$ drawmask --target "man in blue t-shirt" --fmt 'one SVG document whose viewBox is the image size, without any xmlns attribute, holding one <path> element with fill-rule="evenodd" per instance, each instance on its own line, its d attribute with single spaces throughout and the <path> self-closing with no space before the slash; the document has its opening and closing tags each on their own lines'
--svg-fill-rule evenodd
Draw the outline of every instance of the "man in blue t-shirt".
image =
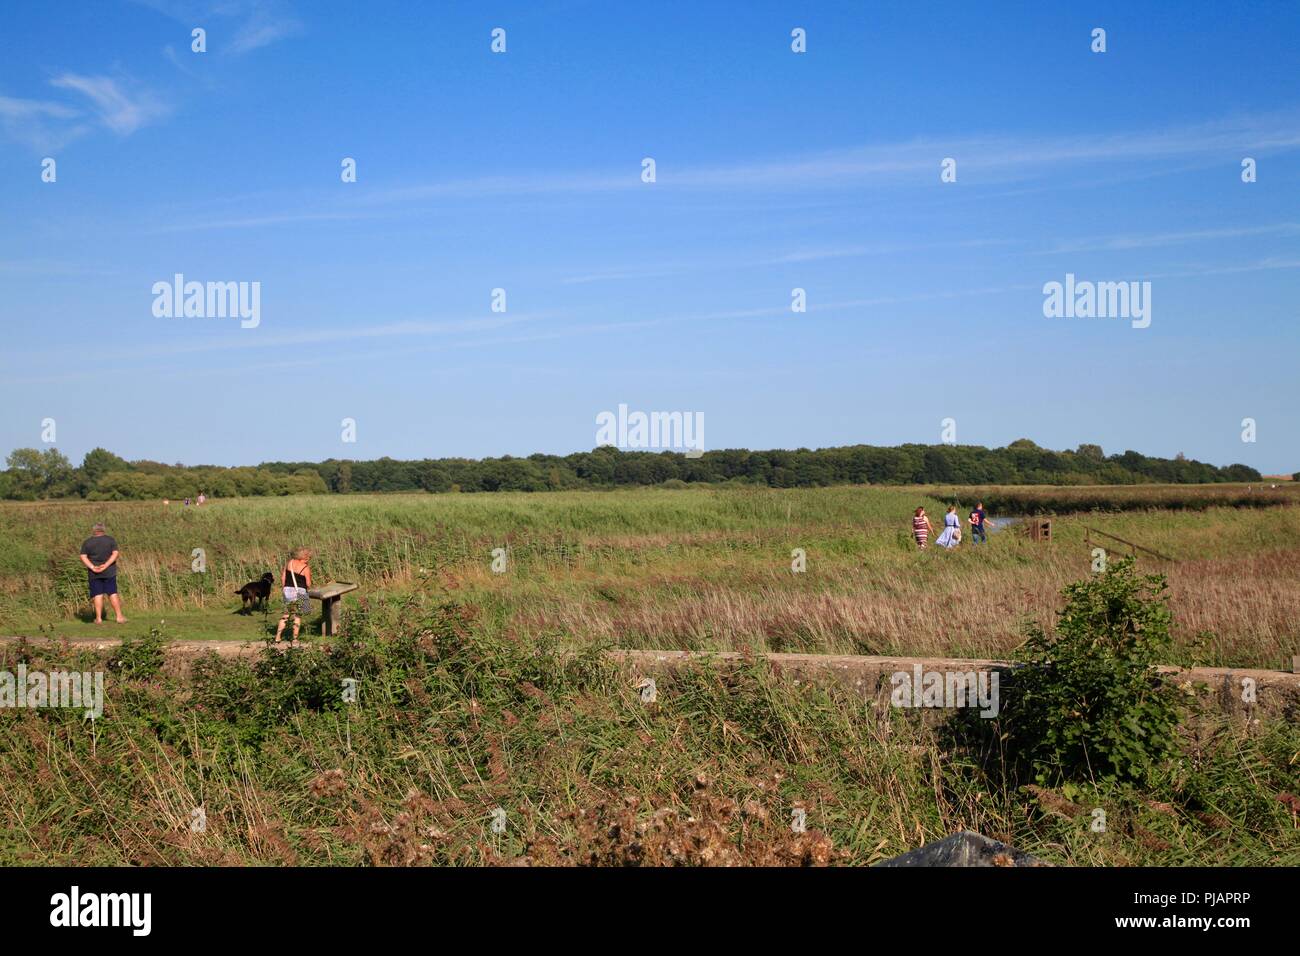
<svg viewBox="0 0 1300 956">
<path fill-rule="evenodd" d="M 104 597 L 108 597 L 116 616 L 117 623 L 125 623 L 117 587 L 117 575 L 119 552 L 116 541 L 106 533 L 106 528 L 101 522 L 93 526 L 91 537 L 84 542 L 81 548 L 80 559 L 88 571 L 89 592 L 94 607 L 96 624 L 103 624 L 103 613 Z"/>
<path fill-rule="evenodd" d="M 969 520 L 972 530 L 972 543 L 977 544 L 982 541 L 987 543 L 986 526 L 987 516 L 982 502 L 979 502 L 974 510 L 970 513 Z"/>
</svg>

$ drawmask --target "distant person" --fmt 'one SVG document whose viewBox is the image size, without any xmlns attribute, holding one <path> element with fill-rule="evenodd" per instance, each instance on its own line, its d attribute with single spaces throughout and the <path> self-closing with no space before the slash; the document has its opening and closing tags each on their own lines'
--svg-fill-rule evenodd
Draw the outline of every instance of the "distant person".
<svg viewBox="0 0 1300 956">
<path fill-rule="evenodd" d="M 310 598 L 308 590 L 311 586 L 311 572 L 309 563 L 313 552 L 306 548 L 298 548 L 293 551 L 284 568 L 282 578 L 284 612 L 278 624 L 274 641 L 279 642 L 287 623 L 292 615 L 292 640 L 297 641 L 300 632 L 301 618 L 310 614 Z"/>
<path fill-rule="evenodd" d="M 204 493 L 200 492 L 197 498 L 197 504 L 201 505 L 205 503 L 207 499 Z"/>
<path fill-rule="evenodd" d="M 89 591 L 95 614 L 95 624 L 103 624 L 104 597 L 107 596 L 115 613 L 117 623 L 127 623 L 123 615 L 117 585 L 117 577 L 119 550 L 115 539 L 108 535 L 104 524 L 96 523 L 92 529 L 92 536 L 83 542 L 80 553 L 80 560 L 88 570 Z"/>
<path fill-rule="evenodd" d="M 926 548 L 929 537 L 933 530 L 931 523 L 923 507 L 917 507 L 912 520 L 912 531 L 918 546 L 922 550 Z"/>
<path fill-rule="evenodd" d="M 950 550 L 958 545 L 961 539 L 960 521 L 956 512 L 956 505 L 949 505 L 944 518 L 944 529 L 936 541 L 936 544 Z"/>
<path fill-rule="evenodd" d="M 190 500 L 187 496 L 187 498 L 185 498 L 183 503 L 186 507 L 190 505 Z"/>
<path fill-rule="evenodd" d="M 981 542 L 987 543 L 987 534 L 986 530 L 987 516 L 983 503 L 979 501 L 969 517 L 972 533 L 972 544 L 977 544 Z"/>
</svg>

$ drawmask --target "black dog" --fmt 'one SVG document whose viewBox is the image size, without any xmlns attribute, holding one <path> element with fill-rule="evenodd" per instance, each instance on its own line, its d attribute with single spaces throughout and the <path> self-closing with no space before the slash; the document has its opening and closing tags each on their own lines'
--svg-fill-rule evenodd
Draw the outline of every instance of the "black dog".
<svg viewBox="0 0 1300 956">
<path fill-rule="evenodd" d="M 238 594 L 243 602 L 243 610 L 248 611 L 260 603 L 264 609 L 269 596 L 274 579 L 272 572 L 266 572 L 259 581 L 250 582 L 234 593 Z"/>
</svg>

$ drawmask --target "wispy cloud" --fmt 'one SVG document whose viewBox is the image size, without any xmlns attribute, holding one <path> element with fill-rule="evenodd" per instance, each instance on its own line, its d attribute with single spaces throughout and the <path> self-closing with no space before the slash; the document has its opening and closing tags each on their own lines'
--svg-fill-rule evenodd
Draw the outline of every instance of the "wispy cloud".
<svg viewBox="0 0 1300 956">
<path fill-rule="evenodd" d="M 658 181 L 667 185 L 722 188 L 819 186 L 890 181 L 902 175 L 921 174 L 931 180 L 938 178 L 940 159 L 954 157 L 964 180 L 973 176 L 986 181 L 1025 179 L 1039 174 L 1044 167 L 1058 168 L 1069 165 L 1146 161 L 1162 158 L 1207 156 L 1225 154 L 1240 156 L 1242 148 L 1260 153 L 1300 149 L 1300 114 L 1280 116 L 1244 116 L 1200 124 L 1143 131 L 1047 136 L 994 135 L 951 139 L 920 139 L 890 144 L 876 144 L 802 158 L 710 168 L 685 169 L 675 173 L 669 164 L 658 164 Z"/>
<path fill-rule="evenodd" d="M 163 46 L 163 56 L 171 65 L 191 79 L 210 89 L 213 85 L 212 80 L 205 74 L 191 67 L 190 62 L 178 55 L 173 45 L 169 44 Z M 192 54 L 187 50 L 184 56 L 192 58 Z"/>
<path fill-rule="evenodd" d="M 137 366 L 157 375 L 154 359 L 160 355 L 175 358 L 185 355 L 264 353 L 323 343 L 355 346 L 315 350 L 311 356 L 251 365 L 245 358 L 233 366 L 216 359 L 175 367 L 163 374 L 175 377 L 239 373 L 257 369 L 306 367 L 343 362 L 353 363 L 459 350 L 493 349 L 669 326 L 788 318 L 788 304 L 695 313 L 675 313 L 645 318 L 544 324 L 541 320 L 556 319 L 560 313 L 543 312 L 462 319 L 408 321 L 288 332 L 271 335 L 251 335 L 232 329 L 229 335 L 182 343 L 168 342 L 97 351 L 99 359 L 114 362 L 119 371 Z M 850 299 L 810 304 L 809 313 L 824 314 L 925 301 L 946 300 L 1038 289 L 1036 284 Z M 21 378 L 17 364 L 5 380 L 13 386 L 78 381 L 76 373 L 60 372 Z M 38 357 L 61 358 L 64 352 L 42 350 L 10 354 L 26 371 Z M 406 340 L 397 348 L 382 348 L 365 352 L 358 350 L 367 342 L 381 343 L 397 339 Z"/>
<path fill-rule="evenodd" d="M 1181 271 L 1148 274 L 1140 277 L 1145 279 L 1164 278 L 1186 278 L 1267 271 L 1300 269 L 1300 258 L 1289 258 L 1272 256 L 1253 262 L 1227 266 L 1204 265 Z"/>
<path fill-rule="evenodd" d="M 56 151 L 99 125 L 125 137 L 166 114 L 167 108 L 155 94 L 123 79 L 65 72 L 50 80 L 50 86 L 84 97 L 88 102 L 76 105 L 61 101 L 20 98 L 0 95 L 0 124 L 8 137 L 40 150 Z"/>
<path fill-rule="evenodd" d="M 1015 240 L 982 238 L 973 240 L 889 242 L 812 247 L 778 255 L 721 261 L 700 261 L 663 263 L 612 269 L 575 275 L 563 279 L 561 284 L 576 285 L 602 282 L 660 278 L 699 273 L 716 273 L 720 271 L 743 270 L 839 259 L 879 257 L 919 251 L 954 248 L 982 248 L 1023 244 Z"/>
<path fill-rule="evenodd" d="M 0 96 L 0 124 L 7 137 L 24 143 L 38 150 L 55 150 L 84 133 L 88 127 L 80 119 L 82 115 L 79 110 L 58 102 Z"/>
<path fill-rule="evenodd" d="M 198 220 L 169 224 L 146 230 L 146 234 L 161 234 L 208 230 L 252 228 L 266 226 L 285 225 L 312 222 L 341 221 L 354 221 L 367 218 L 375 218 L 375 214 L 323 213 L 276 215 L 209 220 Z"/>
<path fill-rule="evenodd" d="M 968 240 L 894 243 L 855 244 L 851 245 L 811 248 L 752 263 L 756 266 L 791 264 L 847 258 L 859 258 L 944 248 L 981 248 L 1018 244 L 1015 240 L 985 238 Z"/>
<path fill-rule="evenodd" d="M 0 96 L 0 117 L 7 119 L 26 119 L 34 117 L 45 117 L 61 119 L 71 119 L 80 115 L 77 110 L 55 102 L 22 99 Z"/>
<path fill-rule="evenodd" d="M 1044 255 L 1084 251 L 1118 251 L 1169 246 L 1189 243 L 1253 237 L 1257 236 L 1300 235 L 1300 223 L 1287 222 L 1259 226 L 1206 229 L 1148 234 L 1135 234 L 1105 237 L 1087 237 L 1078 240 L 1058 243 L 1045 249 L 1038 250 L 1033 254 Z"/>
<path fill-rule="evenodd" d="M 65 73 L 51 80 L 52 86 L 77 92 L 88 98 L 101 123 L 119 135 L 126 136 L 162 116 L 168 111 L 157 97 L 147 90 L 128 92 L 118 80 L 103 76 L 89 76 L 70 73 Z"/>
<path fill-rule="evenodd" d="M 128 136 L 168 114 L 170 109 L 160 96 L 127 78 L 85 74 L 68 71 L 51 78 L 50 86 L 85 98 L 89 102 L 73 104 L 65 102 L 0 95 L 0 127 L 9 138 L 41 150 L 56 150 L 100 125 L 121 136 Z M 303 29 L 301 22 L 278 0 L 134 0 L 139 3 L 191 28 L 213 24 L 209 40 L 215 50 L 240 55 L 262 48 Z M 174 46 L 164 45 L 163 54 L 172 64 L 193 78 L 203 78 L 178 58 Z"/>
<path fill-rule="evenodd" d="M 270 9 L 263 5 L 257 5 L 249 20 L 238 29 L 229 47 L 230 52 L 241 54 L 266 46 L 284 37 L 289 36 L 301 30 L 301 23 L 294 18 L 272 13 Z"/>
<path fill-rule="evenodd" d="M 634 280 L 675 276 L 698 271 L 716 271 L 717 265 L 698 262 L 689 263 L 671 263 L 642 267 L 632 267 L 589 273 L 568 277 L 562 280 L 562 285 L 577 285 L 611 281 Z"/>
<path fill-rule="evenodd" d="M 107 276 L 116 274 L 113 270 L 49 259 L 27 259 L 23 260 L 0 260 L 0 273 L 42 276 Z"/>
<path fill-rule="evenodd" d="M 212 51 L 240 55 L 266 46 L 302 30 L 302 24 L 289 10 L 287 4 L 278 0 L 134 0 L 136 2 L 189 27 L 202 27 L 208 31 Z"/>
<path fill-rule="evenodd" d="M 422 183 L 378 186 L 357 197 L 352 207 L 397 210 L 405 216 L 424 203 L 493 198 L 600 195 L 649 189 L 666 190 L 666 195 L 687 190 L 721 195 L 761 190 L 767 199 L 778 192 L 833 195 L 836 190 L 857 190 L 937 183 L 941 158 L 957 158 L 962 183 L 991 186 L 1030 181 L 1068 169 L 1094 178 L 1098 169 L 1130 168 L 1133 176 L 1151 176 L 1151 161 L 1179 159 L 1182 169 L 1224 162 L 1224 158 L 1300 150 L 1300 112 L 1275 115 L 1239 117 L 1207 123 L 1142 131 L 1047 136 L 987 135 L 948 140 L 924 139 L 869 145 L 808 156 L 714 166 L 677 166 L 670 157 L 658 157 L 657 181 L 652 187 L 641 182 L 640 155 L 630 156 L 624 169 L 570 173 L 498 174 Z M 187 228 L 234 228 L 316 221 L 322 215 L 320 208 L 289 209 L 254 218 L 235 215 L 208 222 L 195 220 Z M 602 273 L 574 276 L 569 282 L 601 281 Z M 330 197 L 329 209 L 338 214 L 338 200 Z M 805 258 L 827 257 L 814 249 Z M 848 249 L 842 256 L 870 254 Z"/>
<path fill-rule="evenodd" d="M 168 334 L 149 344 L 136 344 L 101 349 L 96 353 L 102 360 L 124 362 L 151 360 L 160 356 L 177 357 L 185 355 L 290 349 L 305 345 L 358 343 L 377 340 L 409 339 L 404 351 L 425 341 L 506 328 L 547 318 L 550 312 L 484 316 L 458 319 L 396 321 L 373 325 L 359 323 L 331 328 L 310 328 L 251 335 L 235 326 L 228 328 L 228 333 L 176 341 Z M 39 349 L 23 352 L 11 350 L 8 357 L 24 362 L 44 356 L 54 358 L 61 354 L 56 350 Z M 351 354 L 351 350 L 344 348 L 342 354 Z"/>
</svg>

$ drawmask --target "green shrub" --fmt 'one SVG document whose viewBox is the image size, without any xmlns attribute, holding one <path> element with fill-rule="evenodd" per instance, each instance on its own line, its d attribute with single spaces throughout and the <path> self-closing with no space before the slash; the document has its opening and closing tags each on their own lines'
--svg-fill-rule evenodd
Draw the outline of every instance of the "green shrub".
<svg viewBox="0 0 1300 956">
<path fill-rule="evenodd" d="M 152 628 L 148 637 L 124 639 L 117 652 L 110 657 L 107 663 L 109 669 L 125 679 L 145 680 L 156 676 L 161 672 L 165 659 L 165 650 L 167 639 L 160 628 Z"/>
<path fill-rule="evenodd" d="M 1182 696 L 1161 678 L 1153 666 L 1167 658 L 1172 646 L 1164 576 L 1137 574 L 1132 558 L 1125 558 L 1088 580 L 1068 585 L 1063 592 L 1067 602 L 1051 635 L 1031 626 L 1026 666 L 1016 672 L 1006 716 L 1011 751 L 1030 763 L 1040 783 L 1076 779 L 1145 782 L 1175 748 Z"/>
</svg>

